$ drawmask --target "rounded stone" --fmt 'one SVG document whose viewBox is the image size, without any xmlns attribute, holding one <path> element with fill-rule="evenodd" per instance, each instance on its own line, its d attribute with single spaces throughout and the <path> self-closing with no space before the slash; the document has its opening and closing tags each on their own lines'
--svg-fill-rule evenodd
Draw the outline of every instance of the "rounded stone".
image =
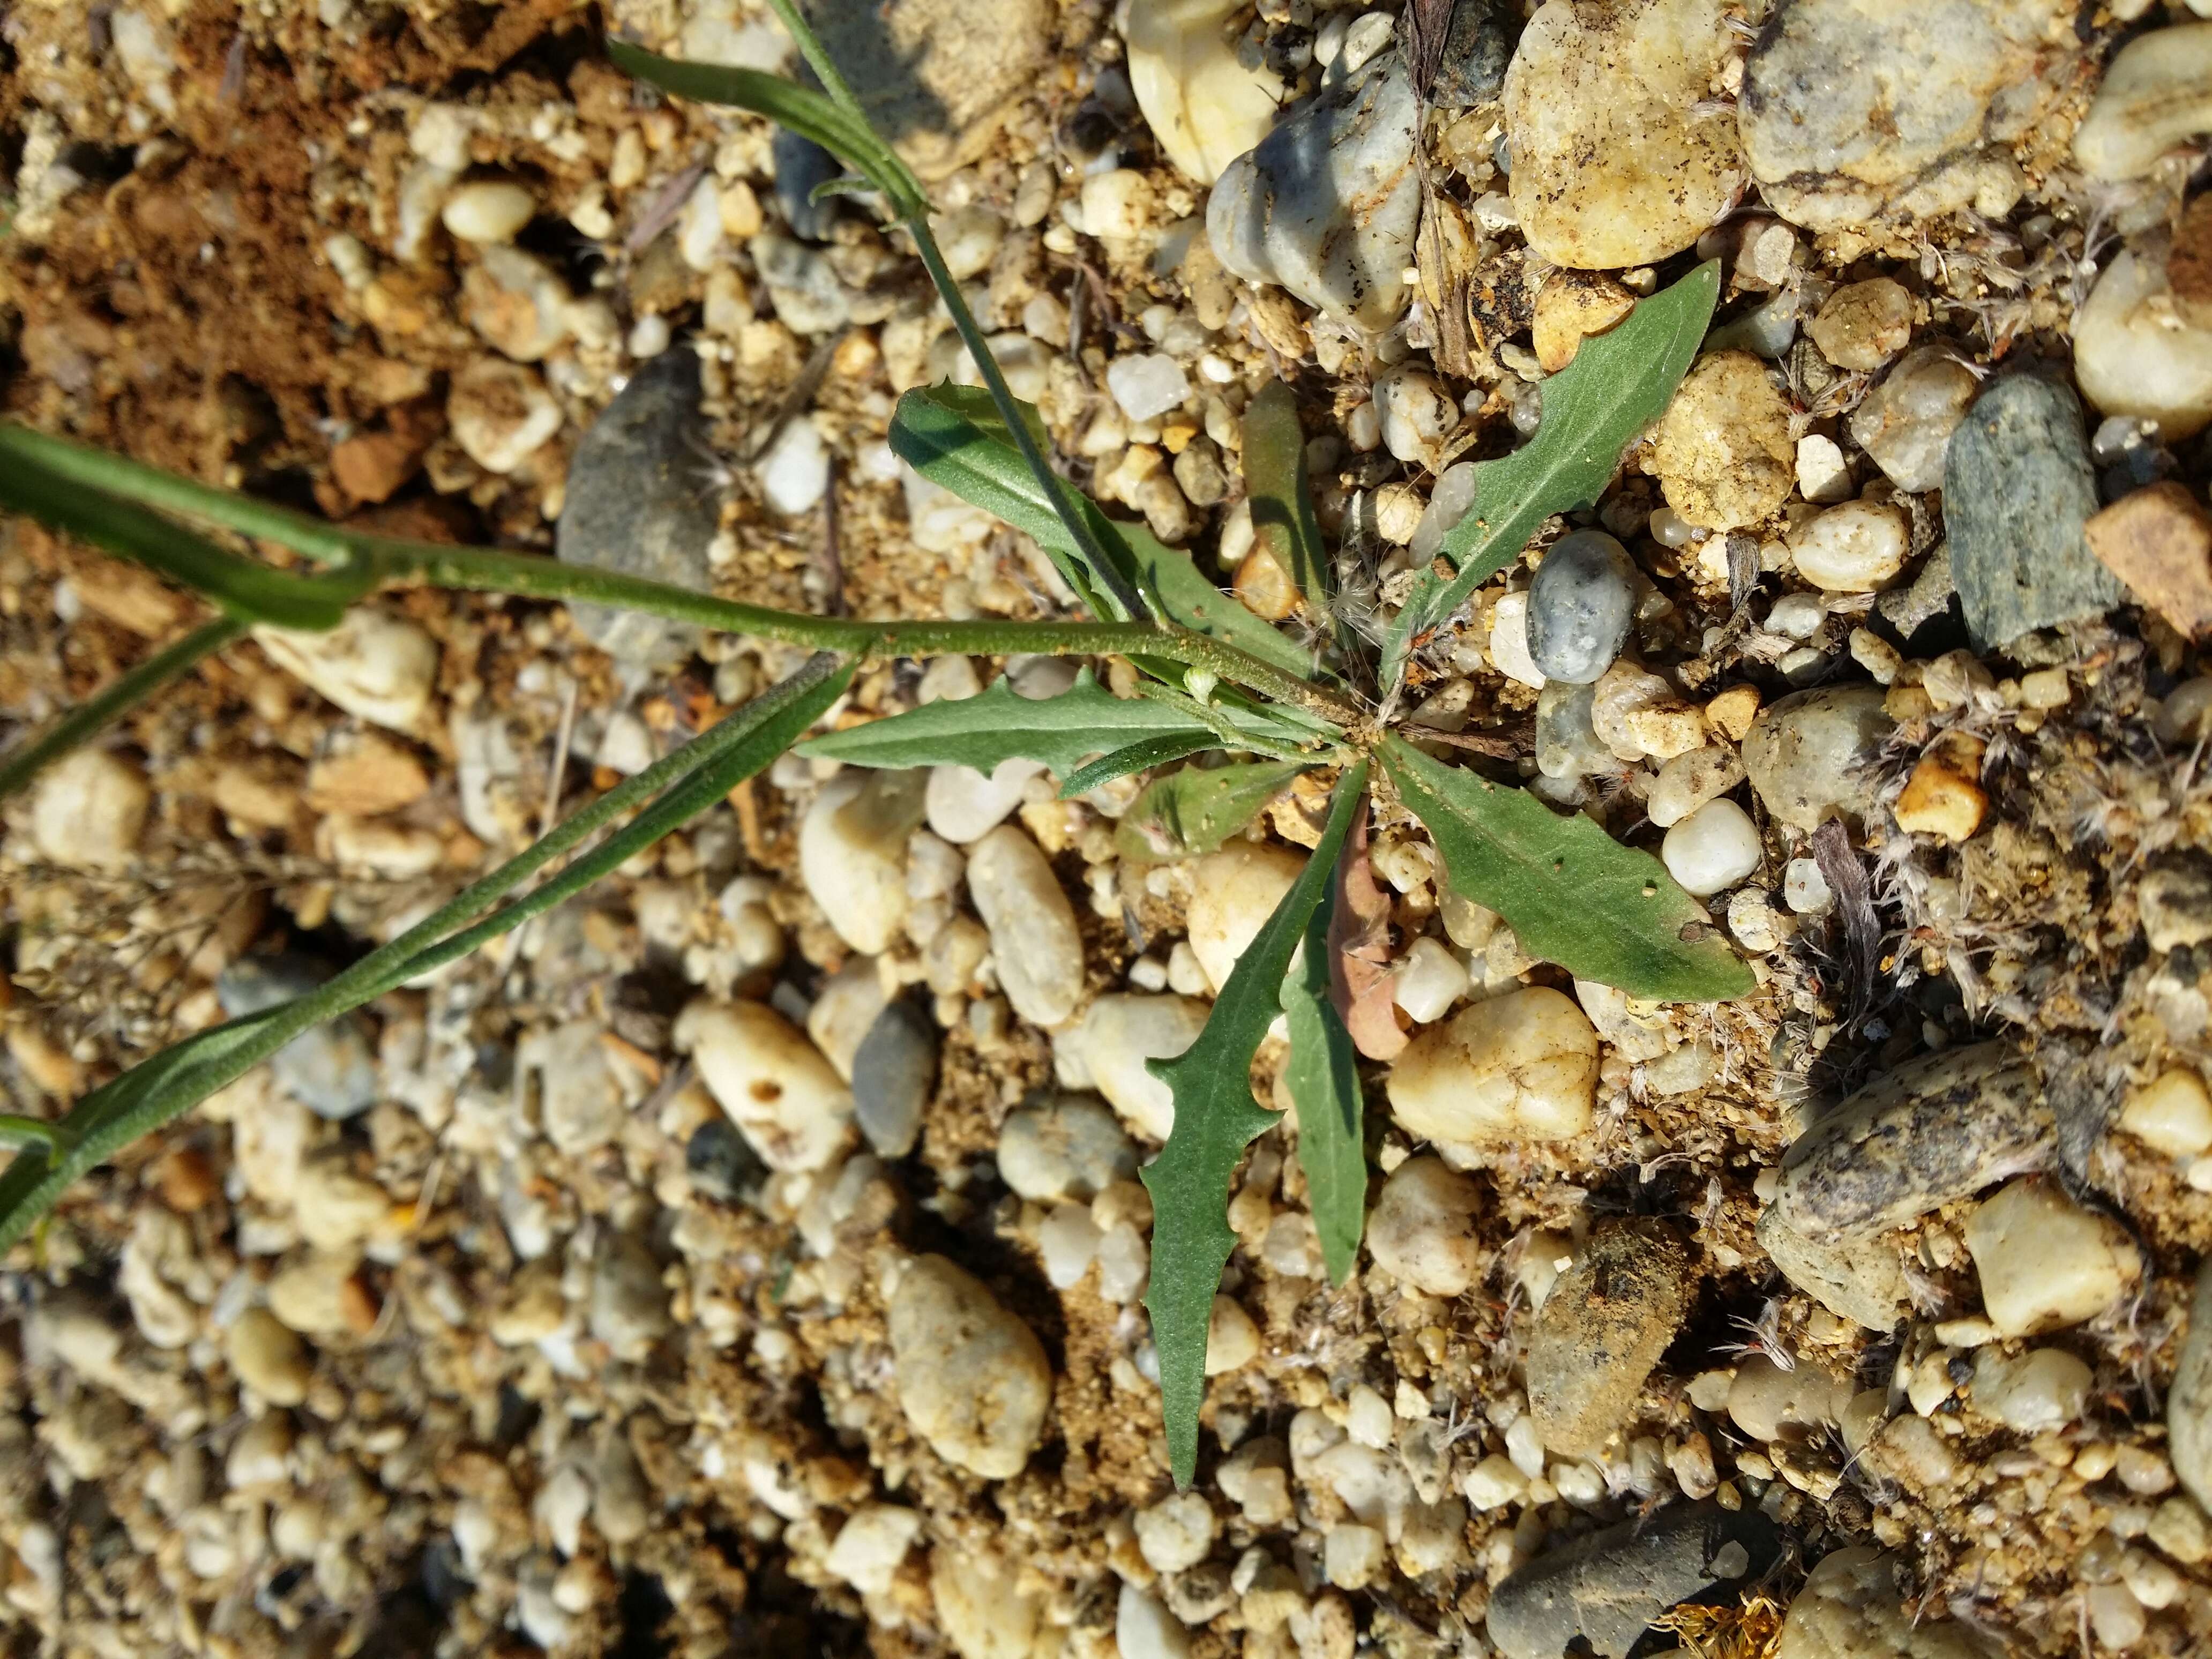
<svg viewBox="0 0 2212 1659">
<path fill-rule="evenodd" d="M 1582 685 L 1595 683 L 1619 656 L 1634 617 L 1637 569 L 1622 544 L 1603 532 L 1581 531 L 1565 537 L 1547 551 L 1528 589 L 1526 623 L 1528 653 L 1536 667 L 1549 679 Z"/>
<path fill-rule="evenodd" d="M 1020 1473 L 1042 1433 L 1054 1382 L 1043 1347 L 1029 1327 L 1002 1306 L 982 1283 L 941 1255 L 924 1255 L 911 1262 L 891 1298 L 887 1316 L 897 1397 L 908 1422 L 943 1459 L 985 1479 L 1006 1480 Z"/>
<path fill-rule="evenodd" d="M 1000 1130 L 996 1157 L 1001 1179 L 1019 1196 L 1037 1200 L 1090 1197 L 1136 1174 L 1134 1147 L 1110 1110 L 1094 1100 L 1072 1097 L 1010 1113 Z"/>
<path fill-rule="evenodd" d="M 1758 359 L 1743 351 L 1717 351 L 1705 356 L 1682 383 L 1661 420 L 1652 458 L 1668 506 L 1691 524 L 1711 530 L 1734 530 L 1757 523 L 1780 509 L 1795 484 L 1796 453 L 1788 408 Z"/>
<path fill-rule="evenodd" d="M 1504 77 L 1503 113 L 1513 151 L 1510 200 L 1533 249 L 1554 264 L 1582 270 L 1607 270 L 1650 263 L 1689 246 L 1733 204 L 1746 175 L 1733 122 L 1709 102 L 1707 89 L 1735 50 L 1719 0 L 1618 0 L 1601 7 L 1552 0 L 1535 12 L 1522 35 Z"/>
<path fill-rule="evenodd" d="M 1743 808 L 1725 799 L 1709 801 L 1677 823 L 1668 833 L 1662 843 L 1662 858 L 1669 872 L 1684 889 L 1699 898 L 1708 897 L 1735 886 L 1750 876 L 1760 862 L 1761 847 L 1757 828 Z"/>
<path fill-rule="evenodd" d="M 1365 1243 L 1378 1267 L 1431 1296 L 1454 1297 L 1464 1292 L 1481 1274 L 1486 1257 L 1475 1219 L 1481 1205 L 1481 1191 L 1473 1180 L 1452 1170 L 1433 1156 L 1410 1158 L 1389 1176 L 1368 1224 Z"/>
<path fill-rule="evenodd" d="M 1589 1127 L 1597 1073 L 1598 1042 L 1589 1020 L 1571 998 L 1550 988 L 1532 988 L 1476 1003 L 1449 1020 L 1424 1029 L 1395 1061 L 1387 1086 L 1393 1115 L 1409 1133 L 1449 1146 L 1479 1145 L 1522 1138 L 1545 1141 L 1570 1139 Z"/>
<path fill-rule="evenodd" d="M 1815 690 L 1784 698 L 1762 710 L 1744 738 L 1741 752 L 1745 769 L 1760 801 L 1775 817 L 1790 828 L 1810 831 L 1832 815 L 1855 823 L 1872 805 L 1874 784 L 1864 769 L 1894 724 L 1885 711 L 1885 692 L 1877 685 Z"/>
<path fill-rule="evenodd" d="M 1003 825 L 978 842 L 969 853 L 966 872 L 970 895 L 989 933 L 1000 982 L 1016 1013 L 1036 1024 L 1049 1027 L 1064 1023 L 1073 1014 L 1084 987 L 1082 942 L 1072 907 L 1043 855 L 1027 832 L 1014 825 Z"/>
</svg>

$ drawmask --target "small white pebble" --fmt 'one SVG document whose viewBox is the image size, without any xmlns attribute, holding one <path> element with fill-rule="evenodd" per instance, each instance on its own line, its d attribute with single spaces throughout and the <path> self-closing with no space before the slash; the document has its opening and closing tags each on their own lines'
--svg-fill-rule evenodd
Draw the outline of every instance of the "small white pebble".
<svg viewBox="0 0 2212 1659">
<path fill-rule="evenodd" d="M 1393 999 L 1416 1024 L 1425 1024 L 1443 1018 L 1469 988 L 1470 978 L 1467 969 L 1442 942 L 1426 937 L 1415 940 L 1395 971 Z"/>
<path fill-rule="evenodd" d="M 1784 869 L 1784 897 L 1793 914 L 1818 917 L 1827 914 L 1833 908 L 1833 894 L 1816 860 L 1807 856 L 1790 860 Z"/>
<path fill-rule="evenodd" d="M 1107 368 L 1108 388 L 1124 414 L 1133 422 L 1152 420 L 1179 409 L 1190 393 L 1188 381 L 1182 367 L 1171 357 L 1159 352 L 1120 356 Z"/>
<path fill-rule="evenodd" d="M 627 342 L 629 352 L 635 359 L 644 360 L 657 356 L 667 349 L 671 342 L 672 331 L 666 319 L 659 313 L 650 313 L 638 319 L 632 327 Z"/>
<path fill-rule="evenodd" d="M 1698 897 L 1711 896 L 1735 885 L 1756 871 L 1762 854 L 1758 830 L 1748 815 L 1733 801 L 1724 799 L 1707 803 L 1669 830 L 1662 843 L 1662 857 L 1668 871 L 1686 890 Z"/>
<path fill-rule="evenodd" d="M 1795 468 L 1799 488 L 1807 501 L 1820 504 L 1832 504 L 1850 499 L 1853 487 L 1850 471 L 1841 450 L 1833 440 L 1820 434 L 1809 434 L 1797 441 Z"/>
<path fill-rule="evenodd" d="M 447 198 L 440 216 L 447 229 L 459 240 L 478 245 L 500 244 L 510 241 L 535 215 L 537 204 L 530 191 L 519 184 L 501 180 L 482 180 L 461 185 Z"/>
<path fill-rule="evenodd" d="M 761 489 L 769 505 L 781 514 L 795 517 L 813 510 L 827 491 L 830 477 L 830 453 L 811 420 L 800 416 L 787 422 L 759 465 Z"/>
<path fill-rule="evenodd" d="M 1357 1443 L 1377 1449 L 1388 1449 L 1395 1436 L 1395 1419 L 1388 1401 L 1377 1391 L 1364 1383 L 1354 1384 L 1347 1398 L 1346 1427 L 1349 1437 Z"/>
<path fill-rule="evenodd" d="M 1534 664 L 1529 652 L 1527 638 L 1528 594 L 1523 591 L 1503 595 L 1494 606 L 1488 648 L 1491 662 L 1506 677 L 1540 690 L 1547 683 L 1547 678 Z"/>
</svg>

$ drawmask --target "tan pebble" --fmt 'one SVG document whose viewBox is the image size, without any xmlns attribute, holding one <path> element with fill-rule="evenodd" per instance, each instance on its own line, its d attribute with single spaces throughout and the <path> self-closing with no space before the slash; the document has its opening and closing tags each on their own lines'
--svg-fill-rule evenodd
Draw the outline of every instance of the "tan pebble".
<svg viewBox="0 0 2212 1659">
<path fill-rule="evenodd" d="M 313 1357 L 306 1344 L 266 1309 L 248 1309 L 231 1327 L 226 1344 L 229 1362 L 240 1382 L 275 1407 L 297 1406 L 305 1400 L 313 1372 Z"/>
<path fill-rule="evenodd" d="M 1749 685 L 1739 685 L 1720 693 L 1706 705 L 1705 712 L 1709 721 L 1733 740 L 1740 742 L 1749 730 L 1762 702 L 1758 689 Z"/>
<path fill-rule="evenodd" d="M 2133 491 L 2092 516 L 2084 528 L 2092 551 L 2144 604 L 2161 615 L 2179 632 L 2193 638 L 2212 629 L 2212 518 L 2182 483 L 2167 479 Z"/>
<path fill-rule="evenodd" d="M 2212 1097 L 2201 1077 L 2192 1070 L 2175 1067 L 2130 1094 L 2122 1107 L 2119 1127 L 2167 1157 L 2192 1159 L 2212 1148 Z"/>
<path fill-rule="evenodd" d="M 180 1213 L 194 1213 L 219 1195 L 222 1187 L 206 1156 L 196 1147 L 179 1147 L 162 1158 L 155 1170 L 155 1183 L 164 1202 Z"/>
<path fill-rule="evenodd" d="M 1531 340 L 1540 365 L 1547 373 L 1558 373 L 1573 360 L 1584 337 L 1602 333 L 1623 319 L 1635 304 L 1636 295 L 1612 277 L 1595 273 L 1562 270 L 1548 276 L 1534 298 Z"/>
<path fill-rule="evenodd" d="M 1954 742 L 1925 754 L 1917 765 L 1893 809 L 1899 827 L 1910 833 L 1929 835 L 1955 843 L 1965 842 L 1979 830 L 1989 806 L 1988 795 L 1976 779 L 1980 745 Z"/>
</svg>

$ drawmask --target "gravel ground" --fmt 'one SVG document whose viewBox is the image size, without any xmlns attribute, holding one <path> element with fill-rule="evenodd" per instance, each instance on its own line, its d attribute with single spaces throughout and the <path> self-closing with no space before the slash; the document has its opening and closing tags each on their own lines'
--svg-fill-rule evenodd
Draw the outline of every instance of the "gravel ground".
<svg viewBox="0 0 2212 1659">
<path fill-rule="evenodd" d="M 821 1655 L 1289 1659 L 1687 1651 L 1708 1659 L 2206 1652 L 2212 1645 L 2212 1060 L 2211 685 L 2193 641 L 2212 622 L 2212 213 L 2190 199 L 2212 130 L 2212 27 L 2179 4 L 1850 0 L 1413 0 L 1402 14 L 1304 0 L 889 0 L 814 9 L 931 190 L 948 256 L 1078 482 L 1289 626 L 1377 632 L 1492 459 L 1534 431 L 1548 374 L 1700 258 L 1723 279 L 1709 350 L 1610 485 L 1419 643 L 1406 700 L 1430 731 L 1662 858 L 1754 968 L 1758 993 L 1722 1006 L 1641 1004 L 1530 957 L 1500 919 L 1443 890 L 1426 836 L 1386 810 L 1370 843 L 1396 1006 L 1366 1081 L 1369 1238 L 1352 1278 L 1328 1281 L 1290 1122 L 1258 1140 L 1236 1184 L 1196 1485 L 1172 1487 L 1146 1313 L 1152 1157 L 1170 1108 L 1136 1060 L 1176 1051 L 1317 835 L 1326 790 L 1304 779 L 1208 859 L 1140 863 L 1115 830 L 1134 785 L 1063 803 L 1045 773 L 867 775 L 790 757 L 586 897 L 295 1048 L 88 1180 L 0 1272 L 0 1625 L 9 1654 Z M 752 0 L 233 7 L 34 0 L 0 15 L 0 404 L 9 417 L 367 527 L 612 565 L 765 604 L 857 615 L 1045 617 L 1070 598 L 1033 544 L 905 471 L 884 441 L 900 392 L 972 372 L 911 254 L 761 121 L 659 98 L 608 66 L 599 27 L 707 60 L 786 68 L 789 43 Z M 171 1039 L 306 988 L 799 661 L 783 647 L 492 597 L 387 595 L 331 637 L 262 634 L 221 653 L 9 810 L 0 853 L 7 1109 L 45 1116 Z M 193 600 L 15 520 L 0 525 L 0 721 L 20 734 L 174 637 Z M 1297 393 L 1320 520 L 1341 552 L 1335 617 L 1306 613 L 1252 528 L 1239 459 L 1245 402 L 1276 378 Z M 830 724 L 1066 678 L 1054 662 L 872 664 Z"/>
</svg>

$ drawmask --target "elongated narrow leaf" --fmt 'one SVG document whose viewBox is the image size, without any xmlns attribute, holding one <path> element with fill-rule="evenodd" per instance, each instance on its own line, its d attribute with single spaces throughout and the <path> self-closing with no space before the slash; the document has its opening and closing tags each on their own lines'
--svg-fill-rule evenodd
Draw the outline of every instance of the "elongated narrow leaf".
<svg viewBox="0 0 2212 1659">
<path fill-rule="evenodd" d="M 923 477 L 1031 536 L 1081 595 L 1091 592 L 1072 536 L 1019 453 L 985 391 L 942 385 L 906 392 L 895 411 L 890 435 L 892 448 Z M 1200 572 L 1189 555 L 1158 542 L 1143 526 L 1110 519 L 1094 503 L 1062 483 L 1055 486 L 1139 588 L 1158 599 L 1162 611 L 1182 626 L 1236 647 L 1288 672 L 1305 676 L 1313 671 L 1313 655 L 1224 593 Z M 1040 446 L 1045 440 L 1042 418 L 1032 405 L 1021 404 L 1024 417 Z"/>
<path fill-rule="evenodd" d="M 1116 847 L 1123 857 L 1137 863 L 1158 862 L 1212 852 L 1250 823 L 1309 763 L 1297 761 L 1236 763 L 1212 769 L 1187 768 L 1152 783 L 1118 823 Z"/>
<path fill-rule="evenodd" d="M 1474 505 L 1443 539 L 1440 552 L 1457 574 L 1447 579 L 1425 571 L 1395 621 L 1385 644 L 1381 683 L 1395 687 L 1419 637 L 1449 617 L 1480 584 L 1518 556 L 1547 516 L 1593 504 L 1613 475 L 1625 446 L 1663 410 L 1696 356 L 1718 294 L 1718 263 L 1708 261 L 1663 292 L 1639 302 L 1627 318 L 1607 333 L 1584 338 L 1572 362 L 1541 385 L 1541 421 L 1530 441 L 1511 454 L 1477 465 Z"/>
<path fill-rule="evenodd" d="M 150 508 L 70 479 L 46 464 L 35 447 L 9 441 L 17 434 L 0 431 L 0 509 L 22 513 L 61 532 L 75 535 L 109 552 L 131 560 L 204 595 L 234 617 L 304 629 L 325 630 L 337 626 L 348 606 L 374 586 L 374 574 L 365 566 L 355 570 L 308 573 L 278 570 L 234 553 Z"/>
<path fill-rule="evenodd" d="M 65 1149 L 58 1164 L 37 1149 L 20 1152 L 0 1176 L 0 1250 L 13 1243 L 81 1176 L 130 1142 L 181 1115 L 310 1029 L 420 976 L 582 890 L 720 800 L 738 782 L 766 767 L 822 714 L 849 683 L 854 664 L 824 653 L 673 754 L 625 781 L 411 928 L 304 997 L 207 1030 L 173 1046 L 80 1099 L 56 1126 Z M 641 805 L 646 809 L 538 889 L 479 921 L 476 920 L 539 869 Z"/>
<path fill-rule="evenodd" d="M 1331 1000 L 1329 940 L 1337 883 L 1331 879 L 1306 927 L 1302 955 L 1282 984 L 1281 1006 L 1287 1020 L 1290 1051 L 1284 1079 L 1298 1115 L 1297 1157 L 1307 1182 L 1310 1208 L 1331 1282 L 1341 1285 L 1354 1267 L 1364 1221 L 1367 1174 L 1364 1142 L 1363 1102 L 1352 1038 Z"/>
<path fill-rule="evenodd" d="M 1030 535 L 1094 614 L 1108 617 L 1127 607 L 1105 605 L 1101 592 L 1134 583 L 1135 563 L 1115 526 L 1069 486 L 1055 477 L 1051 485 L 1059 502 L 1027 464 L 986 390 L 942 384 L 905 392 L 895 410 L 888 436 L 892 450 L 924 477 Z M 1110 580 L 1092 570 L 1061 514 L 1066 507 L 1085 520 L 1094 538 L 1117 565 Z M 1023 404 L 1020 410 L 1040 451 L 1047 442 L 1042 421 L 1033 406 Z"/>
<path fill-rule="evenodd" d="M 1713 927 L 1702 907 L 1674 882 L 1656 858 L 1622 845 L 1588 817 L 1555 813 L 1528 793 L 1437 762 L 1393 735 L 1382 745 L 1382 763 L 1405 805 L 1427 827 L 1437 847 L 1451 890 L 1500 913 L 1531 954 L 1638 997 L 1668 1000 L 1721 1000 L 1747 994 L 1754 988 L 1753 975 Z"/>
<path fill-rule="evenodd" d="M 1315 671 L 1315 653 L 1246 608 L 1234 595 L 1222 591 L 1198 568 L 1190 555 L 1158 542 L 1141 525 L 1118 525 L 1136 561 L 1142 585 L 1157 597 L 1165 615 L 1189 629 L 1221 641 L 1292 673 L 1309 678 Z"/>
<path fill-rule="evenodd" d="M 1052 698 L 1034 700 L 1020 697 L 1005 677 L 975 697 L 930 703 L 913 711 L 815 738 L 799 746 L 801 753 L 866 767 L 894 768 L 961 763 L 987 773 L 1008 758 L 1037 760 L 1065 778 L 1091 756 L 1148 740 L 1172 738 L 1197 740 L 1203 748 L 1220 741 L 1209 726 L 1172 707 L 1152 700 L 1115 698 L 1085 669 L 1069 690 Z"/>
<path fill-rule="evenodd" d="M 103 687 L 84 702 L 0 757 L 0 801 L 22 789 L 46 768 L 174 679 L 182 677 L 211 653 L 245 636 L 246 626 L 236 618 L 224 617 L 199 628 Z"/>
<path fill-rule="evenodd" d="M 1276 1121 L 1276 1114 L 1255 1102 L 1248 1078 L 1252 1060 L 1281 1005 L 1282 987 L 1291 957 L 1325 890 L 1352 817 L 1364 797 L 1366 763 L 1362 759 L 1339 781 L 1328 823 L 1304 871 L 1238 960 L 1197 1041 L 1181 1056 L 1146 1062 L 1152 1073 L 1170 1086 L 1175 1103 L 1174 1126 L 1164 1151 L 1140 1173 L 1155 1206 L 1151 1282 L 1146 1301 L 1157 1346 L 1170 1464 L 1178 1486 L 1188 1487 L 1194 1475 L 1212 1298 L 1237 1239 L 1225 1220 L 1229 1183 L 1245 1146 Z"/>
<path fill-rule="evenodd" d="M 1066 775 L 1062 784 L 1060 798 L 1070 800 L 1123 777 L 1152 767 L 1168 764 L 1217 745 L 1219 740 L 1210 733 L 1203 738 L 1194 734 L 1176 734 L 1141 740 L 1107 754 Z"/>
<path fill-rule="evenodd" d="M 1295 396 L 1287 384 L 1274 380 L 1252 398 L 1244 415 L 1243 459 L 1254 530 L 1258 542 L 1272 551 L 1309 602 L 1319 603 L 1328 596 L 1328 573 L 1321 531 L 1313 509 L 1306 469 L 1304 439 L 1297 417 Z"/>
</svg>

